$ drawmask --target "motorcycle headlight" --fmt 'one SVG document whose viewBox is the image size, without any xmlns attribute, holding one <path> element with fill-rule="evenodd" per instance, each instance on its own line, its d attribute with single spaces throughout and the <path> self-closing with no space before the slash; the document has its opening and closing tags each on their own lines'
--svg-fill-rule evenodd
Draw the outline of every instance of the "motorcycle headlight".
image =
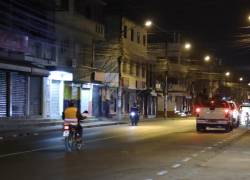
<svg viewBox="0 0 250 180">
<path fill-rule="evenodd" d="M 132 117 L 135 116 L 135 112 L 131 112 L 130 114 Z"/>
</svg>

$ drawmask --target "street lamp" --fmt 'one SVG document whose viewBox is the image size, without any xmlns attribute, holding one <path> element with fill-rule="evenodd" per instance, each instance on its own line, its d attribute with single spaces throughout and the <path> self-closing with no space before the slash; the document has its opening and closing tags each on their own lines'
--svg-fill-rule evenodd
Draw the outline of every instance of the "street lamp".
<svg viewBox="0 0 250 180">
<path fill-rule="evenodd" d="M 187 42 L 188 43 L 185 43 L 184 47 L 186 50 L 190 50 L 192 46 L 191 44 Z"/>
<path fill-rule="evenodd" d="M 152 22 L 151 20 L 147 20 L 145 23 L 146 28 L 147 27 L 151 27 L 153 23 Z"/>
<path fill-rule="evenodd" d="M 248 83 L 248 86 L 250 86 L 250 83 Z"/>
<path fill-rule="evenodd" d="M 243 81 L 243 77 L 240 77 L 239 80 L 240 81 L 242 82 Z"/>
<path fill-rule="evenodd" d="M 204 57 L 205 62 L 209 62 L 211 58 L 210 57 L 209 55 L 208 55 Z"/>
<path fill-rule="evenodd" d="M 230 72 L 226 72 L 225 74 L 228 78 L 230 76 Z"/>
<path fill-rule="evenodd" d="M 248 21 L 250 21 L 250 14 L 248 17 Z"/>
</svg>

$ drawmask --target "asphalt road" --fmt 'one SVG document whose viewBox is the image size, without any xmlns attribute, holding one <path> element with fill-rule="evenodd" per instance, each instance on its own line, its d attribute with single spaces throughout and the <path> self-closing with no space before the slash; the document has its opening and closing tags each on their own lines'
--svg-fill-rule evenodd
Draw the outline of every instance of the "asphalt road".
<svg viewBox="0 0 250 180">
<path fill-rule="evenodd" d="M 194 179 L 198 180 L 223 179 L 250 179 L 250 173 L 249 169 L 250 159 L 250 134 L 247 129 L 239 128 L 229 133 L 222 131 L 211 131 L 203 133 L 197 133 L 195 130 L 195 120 L 180 119 L 182 120 L 166 120 L 146 122 L 140 123 L 138 127 L 133 127 L 126 125 L 121 125 L 84 129 L 85 149 L 79 152 L 65 153 L 62 135 L 62 132 L 54 132 L 25 137 L 12 138 L 7 140 L 0 140 L 0 177 L 4 180 L 112 180 L 144 180 L 169 179 L 188 180 Z"/>
</svg>

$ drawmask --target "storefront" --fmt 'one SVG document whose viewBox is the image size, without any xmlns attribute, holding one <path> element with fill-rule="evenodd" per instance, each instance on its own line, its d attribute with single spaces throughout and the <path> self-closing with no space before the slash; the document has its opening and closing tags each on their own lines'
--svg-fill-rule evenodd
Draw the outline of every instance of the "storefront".
<svg viewBox="0 0 250 180">
<path fill-rule="evenodd" d="M 37 117 L 42 118 L 42 103 L 43 95 L 42 91 L 44 74 L 45 76 L 48 72 L 48 71 L 41 69 L 32 68 L 13 65 L 13 68 L 22 70 L 24 71 L 11 71 L 12 65 L 5 65 L 10 69 L 1 69 L 0 72 L 0 118 L 6 118 L 10 119 L 12 118 L 19 119 L 17 118 L 25 119 Z M 4 67 L 6 66 L 1 66 Z"/>
<path fill-rule="evenodd" d="M 65 87 L 65 82 L 69 81 L 72 82 L 73 78 L 73 77 L 72 73 L 70 73 L 62 71 L 52 71 L 51 70 L 50 75 L 47 80 L 47 85 L 49 89 L 49 92 L 47 92 L 47 101 L 49 102 L 45 103 L 48 105 L 47 113 L 46 114 L 51 118 L 60 119 L 62 115 L 63 109 L 64 111 L 64 107 L 65 101 L 64 103 L 65 97 L 65 93 L 64 95 Z"/>
</svg>

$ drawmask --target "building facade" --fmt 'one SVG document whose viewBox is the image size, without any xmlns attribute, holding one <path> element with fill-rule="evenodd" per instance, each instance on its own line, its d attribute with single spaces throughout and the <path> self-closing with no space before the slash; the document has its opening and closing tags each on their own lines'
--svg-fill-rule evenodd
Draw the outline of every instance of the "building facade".
<svg viewBox="0 0 250 180">
<path fill-rule="evenodd" d="M 151 84 L 149 81 L 152 74 L 150 70 L 150 65 L 152 65 L 154 59 L 147 54 L 147 32 L 144 27 L 120 15 L 107 15 L 105 22 L 105 32 L 106 41 L 98 45 L 99 56 L 96 59 L 98 69 L 102 70 L 104 75 L 109 77 L 111 72 L 115 78 L 113 82 L 110 77 L 111 82 L 106 82 L 106 87 L 110 92 L 111 101 L 107 101 L 109 105 L 111 105 L 110 113 L 117 115 L 125 115 L 129 113 L 132 106 L 135 102 L 139 106 L 141 113 L 145 116 L 154 117 L 156 113 L 156 101 L 155 94 L 152 94 L 149 88 Z"/>
<path fill-rule="evenodd" d="M 49 76 L 49 71 L 45 70 L 47 66 L 55 65 L 55 44 L 53 22 L 53 16 L 47 14 L 49 7 L 41 2 L 43 1 L 10 1 L 1 1 L 0 6 L 2 10 L 2 17 L 0 21 L 0 119 L 27 119 L 40 118 L 44 117 L 44 105 L 45 95 L 43 94 L 44 82 L 45 77 Z"/>
<path fill-rule="evenodd" d="M 99 41 L 104 40 L 104 26 L 102 25 L 103 19 L 103 15 L 102 10 L 105 3 L 100 0 L 89 1 L 85 0 L 55 0 L 54 3 L 55 22 L 56 42 L 56 66 L 50 70 L 51 76 L 48 77 L 47 82 L 48 96 L 47 105 L 48 109 L 47 114 L 50 118 L 60 118 L 63 111 L 68 105 L 70 101 L 74 101 L 75 105 L 82 111 L 88 110 L 90 115 L 97 115 L 95 106 L 99 106 L 99 96 L 95 96 L 96 92 L 99 91 L 99 86 L 94 83 L 94 72 L 95 50 L 95 44 Z"/>
</svg>

